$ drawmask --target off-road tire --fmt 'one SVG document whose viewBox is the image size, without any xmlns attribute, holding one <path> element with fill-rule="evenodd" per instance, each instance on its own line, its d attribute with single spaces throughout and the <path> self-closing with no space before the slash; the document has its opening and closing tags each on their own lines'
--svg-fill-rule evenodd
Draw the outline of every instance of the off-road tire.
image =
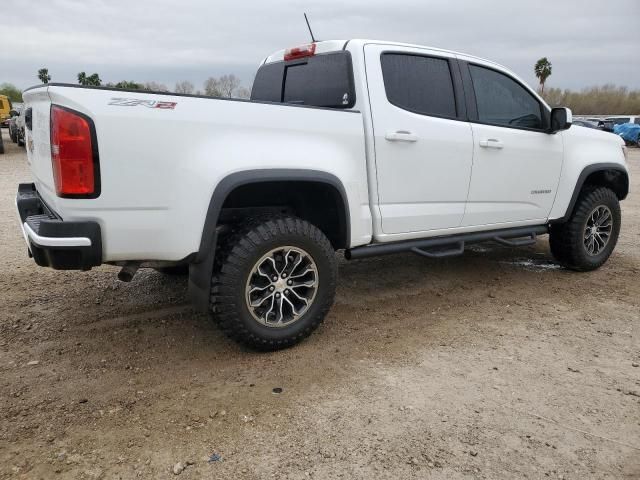
<svg viewBox="0 0 640 480">
<path fill-rule="evenodd" d="M 306 221 L 291 215 L 267 219 L 263 218 L 249 221 L 247 225 L 222 240 L 216 253 L 210 299 L 210 308 L 214 319 L 226 335 L 238 342 L 255 350 L 268 351 L 286 348 L 298 343 L 307 337 L 320 326 L 333 303 L 337 277 L 337 266 L 334 251 L 328 239 L 318 228 Z M 286 326 L 277 328 L 263 325 L 252 316 L 246 301 L 246 285 L 252 270 L 260 258 L 268 252 L 280 246 L 290 246 L 302 249 L 310 255 L 317 266 L 318 278 L 318 288 L 312 303 L 299 319 Z"/>
<path fill-rule="evenodd" d="M 550 245 L 551 253 L 560 264 L 569 269 L 577 271 L 589 271 L 597 269 L 606 262 L 616 245 L 621 227 L 621 212 L 618 198 L 613 191 L 605 187 L 586 186 L 579 195 L 572 214 L 566 222 L 561 224 L 552 224 L 550 232 Z M 597 255 L 589 255 L 584 244 L 584 236 L 588 218 L 597 206 L 606 206 L 611 212 L 613 218 L 611 235 L 608 242 Z"/>
</svg>

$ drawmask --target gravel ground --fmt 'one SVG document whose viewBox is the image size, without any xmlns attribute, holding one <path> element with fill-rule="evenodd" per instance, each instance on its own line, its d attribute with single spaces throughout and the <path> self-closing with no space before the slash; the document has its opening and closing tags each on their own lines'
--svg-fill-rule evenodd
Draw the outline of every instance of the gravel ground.
<svg viewBox="0 0 640 480">
<path fill-rule="evenodd" d="M 488 244 L 474 247 L 461 257 L 434 261 L 411 255 L 398 255 L 353 262 L 341 261 L 337 300 L 323 327 L 304 343 L 290 350 L 263 355 L 246 351 L 224 338 L 205 315 L 194 313 L 186 300 L 186 281 L 143 269 L 129 285 L 116 280 L 116 268 L 104 266 L 85 273 L 39 269 L 29 258 L 17 224 L 14 203 L 17 182 L 30 180 L 24 151 L 10 142 L 4 130 L 7 153 L 0 156 L 0 367 L 0 478 L 60 479 L 173 478 L 196 479 L 318 478 L 406 479 L 519 478 L 640 478 L 640 193 L 640 150 L 631 151 L 632 192 L 623 205 L 623 230 L 612 259 L 599 271 L 578 275 L 555 266 L 544 237 L 533 247 L 514 249 Z"/>
</svg>

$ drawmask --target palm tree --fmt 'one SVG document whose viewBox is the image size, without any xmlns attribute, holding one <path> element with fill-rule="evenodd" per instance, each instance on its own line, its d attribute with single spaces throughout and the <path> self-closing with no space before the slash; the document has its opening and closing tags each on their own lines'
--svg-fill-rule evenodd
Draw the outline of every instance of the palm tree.
<svg viewBox="0 0 640 480">
<path fill-rule="evenodd" d="M 87 85 L 87 77 L 85 72 L 81 72 L 77 74 L 78 82 L 81 85 Z"/>
<path fill-rule="evenodd" d="M 552 65 L 545 56 L 537 61 L 534 67 L 534 71 L 537 78 L 539 79 L 540 85 L 541 94 L 544 93 L 544 86 L 547 79 L 552 73 Z"/>
<path fill-rule="evenodd" d="M 48 70 L 47 68 L 43 68 L 38 70 L 38 77 L 42 83 L 46 84 L 47 83 L 51 80 L 51 76 L 48 74 Z"/>
</svg>

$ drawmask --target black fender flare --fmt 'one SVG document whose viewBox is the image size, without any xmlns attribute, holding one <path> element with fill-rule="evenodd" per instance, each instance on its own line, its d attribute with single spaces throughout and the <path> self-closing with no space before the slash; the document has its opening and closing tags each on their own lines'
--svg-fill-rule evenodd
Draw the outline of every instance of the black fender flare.
<svg viewBox="0 0 640 480">
<path fill-rule="evenodd" d="M 590 175 L 599 171 L 609 171 L 613 170 L 618 172 L 623 175 L 627 183 L 627 188 L 625 193 L 621 196 L 620 200 L 624 200 L 628 193 L 629 180 L 627 171 L 621 164 L 615 163 L 596 163 L 598 164 L 587 165 L 582 171 L 579 176 L 565 214 L 559 218 L 550 220 L 549 223 L 552 224 L 563 223 L 567 221 L 573 211 L 579 195 L 583 187 L 586 180 Z"/>
<path fill-rule="evenodd" d="M 223 178 L 215 188 L 210 201 L 204 222 L 200 246 L 189 266 L 189 297 L 194 307 L 198 310 L 204 312 L 209 310 L 210 289 L 217 242 L 217 226 L 222 207 L 228 195 L 237 187 L 250 184 L 277 181 L 324 183 L 334 187 L 339 193 L 342 198 L 345 211 L 346 244 L 350 246 L 350 219 L 348 198 L 344 186 L 337 176 L 323 171 L 299 169 L 252 169 L 233 173 Z"/>
</svg>

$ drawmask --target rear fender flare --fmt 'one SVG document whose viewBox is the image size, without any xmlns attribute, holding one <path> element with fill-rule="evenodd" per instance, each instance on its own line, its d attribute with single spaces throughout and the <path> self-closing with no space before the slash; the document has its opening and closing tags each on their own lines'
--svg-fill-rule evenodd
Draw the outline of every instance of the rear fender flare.
<svg viewBox="0 0 640 480">
<path fill-rule="evenodd" d="M 348 198 L 343 184 L 335 175 L 322 171 L 298 169 L 255 169 L 237 172 L 229 175 L 220 181 L 213 192 L 205 218 L 199 250 L 189 268 L 189 296 L 195 308 L 203 312 L 208 311 L 211 285 L 211 279 L 217 243 L 217 226 L 222 207 L 229 194 L 238 187 L 249 184 L 276 181 L 280 181 L 325 183 L 335 188 L 341 195 L 345 211 L 347 245 L 350 245 L 350 222 Z"/>
</svg>

